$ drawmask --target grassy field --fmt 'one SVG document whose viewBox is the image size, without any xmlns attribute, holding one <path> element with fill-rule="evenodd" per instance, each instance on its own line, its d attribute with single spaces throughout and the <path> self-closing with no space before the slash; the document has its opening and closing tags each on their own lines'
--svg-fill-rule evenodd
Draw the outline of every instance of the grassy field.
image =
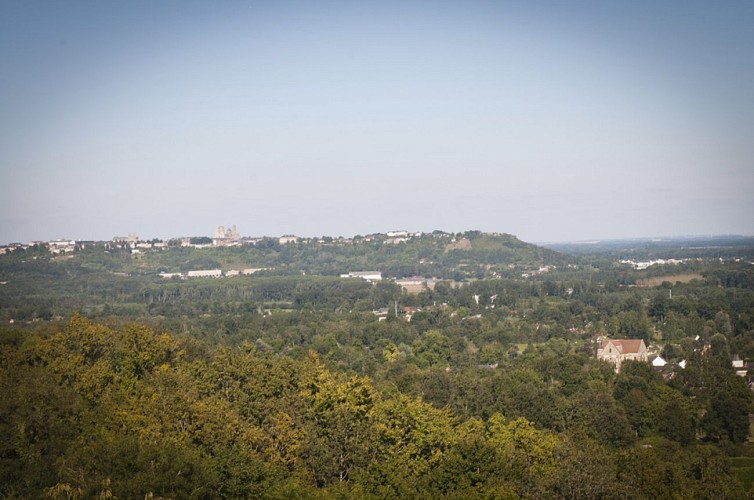
<svg viewBox="0 0 754 500">
<path fill-rule="evenodd" d="M 728 459 L 732 472 L 739 480 L 747 490 L 750 489 L 754 480 L 754 457 L 744 456 L 739 457 L 732 457 Z"/>
</svg>

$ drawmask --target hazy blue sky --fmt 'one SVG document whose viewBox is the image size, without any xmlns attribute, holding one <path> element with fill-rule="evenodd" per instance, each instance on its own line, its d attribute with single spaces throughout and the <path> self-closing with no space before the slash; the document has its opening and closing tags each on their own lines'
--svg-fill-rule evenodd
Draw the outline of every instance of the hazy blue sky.
<svg viewBox="0 0 754 500">
<path fill-rule="evenodd" d="M 512 233 L 529 242 L 694 234 L 754 234 L 754 0 L 499 1 L 427 2 L 402 1 L 348 2 L 5 1 L 0 16 L 0 243 L 58 238 L 103 239 L 133 231 L 145 238 L 212 234 L 216 225 L 237 225 L 241 235 L 350 235 L 399 229 L 419 231 L 476 229 Z"/>
</svg>

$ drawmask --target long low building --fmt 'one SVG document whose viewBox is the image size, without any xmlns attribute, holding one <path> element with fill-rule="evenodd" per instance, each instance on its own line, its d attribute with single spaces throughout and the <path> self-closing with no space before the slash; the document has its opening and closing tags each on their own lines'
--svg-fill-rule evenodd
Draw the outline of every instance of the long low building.
<svg viewBox="0 0 754 500">
<path fill-rule="evenodd" d="M 212 270 L 201 270 L 189 271 L 187 274 L 188 277 L 212 277 L 214 278 L 222 276 L 222 269 L 214 269 Z"/>
<path fill-rule="evenodd" d="M 378 281 L 382 280 L 382 276 L 381 272 L 375 271 L 360 271 L 356 272 L 350 272 L 346 274 L 341 274 L 340 278 L 360 278 L 369 281 Z"/>
</svg>

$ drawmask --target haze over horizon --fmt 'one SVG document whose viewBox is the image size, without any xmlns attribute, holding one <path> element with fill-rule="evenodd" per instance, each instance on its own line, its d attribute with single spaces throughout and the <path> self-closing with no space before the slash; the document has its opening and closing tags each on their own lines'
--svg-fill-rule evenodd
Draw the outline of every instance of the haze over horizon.
<svg viewBox="0 0 754 500">
<path fill-rule="evenodd" d="M 703 1 L 563 2 L 544 0 L 488 2 L 237 2 L 15 2 L 4 6 L 0 27 L 0 243 L 61 238 L 103 239 L 134 231 L 143 238 L 211 235 L 215 226 L 236 224 L 242 235 L 352 236 L 396 229 L 506 232 L 530 243 L 682 235 L 754 234 L 754 1 L 734 0 L 718 4 Z"/>
</svg>

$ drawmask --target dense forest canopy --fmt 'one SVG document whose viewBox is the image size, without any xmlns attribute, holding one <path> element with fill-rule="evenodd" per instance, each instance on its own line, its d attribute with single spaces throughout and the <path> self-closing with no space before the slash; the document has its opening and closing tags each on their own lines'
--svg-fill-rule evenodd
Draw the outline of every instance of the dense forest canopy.
<svg viewBox="0 0 754 500">
<path fill-rule="evenodd" d="M 407 498 L 447 497 L 540 498 L 743 498 L 749 496 L 754 475 L 754 451 L 748 445 L 752 395 L 747 376 L 738 376 L 731 359 L 754 360 L 754 273 L 751 247 L 739 244 L 644 249 L 616 254 L 613 249 L 568 254 L 523 243 L 511 235 L 437 232 L 393 241 L 383 234 L 350 239 L 326 238 L 283 244 L 269 237 L 250 245 L 222 248 L 184 248 L 173 245 L 136 252 L 127 244 L 102 243 L 78 246 L 73 253 L 55 255 L 42 245 L 0 255 L 0 385 L 0 496 L 9 498 L 50 497 L 277 498 L 308 497 Z M 652 357 L 659 356 L 668 364 L 658 369 L 645 362 L 623 362 L 620 372 L 596 357 L 596 338 L 643 339 Z M 222 269 L 220 278 L 164 278 L 159 275 L 206 269 Z M 358 271 L 380 271 L 384 279 L 374 282 L 340 275 Z M 409 290 L 393 278 L 416 277 L 422 286 Z M 234 275 L 227 271 L 254 269 L 253 275 Z M 661 261 L 638 269 L 639 260 Z"/>
</svg>

